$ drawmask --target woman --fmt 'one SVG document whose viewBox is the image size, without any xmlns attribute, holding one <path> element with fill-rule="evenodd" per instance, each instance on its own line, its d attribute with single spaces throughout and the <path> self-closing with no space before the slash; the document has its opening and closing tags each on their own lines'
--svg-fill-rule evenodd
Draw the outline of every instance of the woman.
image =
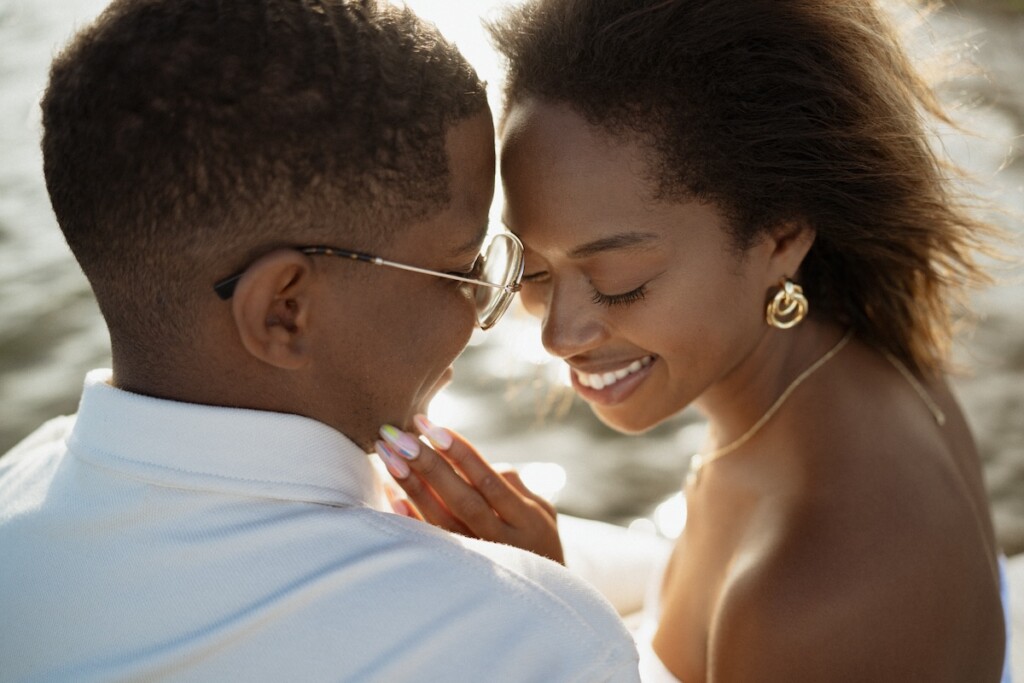
<svg viewBox="0 0 1024 683">
<path fill-rule="evenodd" d="M 943 377 L 957 304 L 964 288 L 985 281 L 972 256 L 993 233 L 964 210 L 945 168 L 929 148 L 924 117 L 946 118 L 874 3 L 837 0 L 531 0 L 491 28 L 509 67 L 501 141 L 507 225 L 526 245 L 522 303 L 543 321 L 543 344 L 571 367 L 573 387 L 605 423 L 624 432 L 642 432 L 694 403 L 710 421 L 709 435 L 686 481 L 687 519 L 650 612 L 658 620 L 640 640 L 644 675 L 655 681 L 1000 681 L 1006 642 L 998 555 L 977 452 L 964 416 Z M 528 547 L 558 559 L 561 553 L 547 509 L 527 492 L 495 475 L 460 437 L 420 421 L 435 449 L 424 448 L 401 483 L 425 519 L 454 530 Z"/>
</svg>

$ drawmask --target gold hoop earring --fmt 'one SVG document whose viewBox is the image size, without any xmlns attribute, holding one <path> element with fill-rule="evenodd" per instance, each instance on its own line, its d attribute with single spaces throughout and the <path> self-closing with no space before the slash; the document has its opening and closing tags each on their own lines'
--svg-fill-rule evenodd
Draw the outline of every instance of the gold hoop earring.
<svg viewBox="0 0 1024 683">
<path fill-rule="evenodd" d="M 780 289 L 769 303 L 766 312 L 766 321 L 770 326 L 780 329 L 789 329 L 800 323 L 807 315 L 809 308 L 808 300 L 804 295 L 801 287 L 788 278 L 784 278 Z"/>
</svg>

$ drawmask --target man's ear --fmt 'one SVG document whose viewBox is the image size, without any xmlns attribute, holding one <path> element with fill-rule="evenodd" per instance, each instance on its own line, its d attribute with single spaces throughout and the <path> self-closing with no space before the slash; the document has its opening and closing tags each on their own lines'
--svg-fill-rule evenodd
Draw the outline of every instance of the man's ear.
<svg viewBox="0 0 1024 683">
<path fill-rule="evenodd" d="M 243 345 L 255 357 L 273 366 L 284 369 L 299 369 L 309 362 L 309 333 L 308 324 L 310 315 L 312 272 L 309 257 L 295 250 L 282 249 L 267 254 L 248 267 L 236 286 L 232 299 L 232 314 Z"/>
<path fill-rule="evenodd" d="M 770 230 L 768 234 L 768 242 L 770 251 L 769 260 L 769 277 L 772 285 L 776 284 L 783 278 L 794 278 L 808 252 L 815 241 L 817 231 L 802 221 L 793 221 L 779 224 Z"/>
</svg>

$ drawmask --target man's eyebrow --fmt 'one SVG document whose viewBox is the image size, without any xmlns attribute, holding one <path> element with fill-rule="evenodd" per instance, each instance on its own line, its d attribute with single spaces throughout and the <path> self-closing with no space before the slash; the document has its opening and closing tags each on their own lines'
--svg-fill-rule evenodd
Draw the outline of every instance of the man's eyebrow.
<svg viewBox="0 0 1024 683">
<path fill-rule="evenodd" d="M 651 243 L 658 240 L 658 236 L 652 233 L 636 232 L 624 232 L 595 240 L 576 247 L 567 253 L 571 259 L 580 259 L 589 257 L 601 252 L 638 247 L 649 247 Z"/>
<path fill-rule="evenodd" d="M 460 246 L 452 250 L 453 256 L 459 256 L 480 251 L 480 247 L 485 238 L 488 231 L 488 225 L 484 224 L 478 233 L 472 237 L 469 241 Z"/>
</svg>

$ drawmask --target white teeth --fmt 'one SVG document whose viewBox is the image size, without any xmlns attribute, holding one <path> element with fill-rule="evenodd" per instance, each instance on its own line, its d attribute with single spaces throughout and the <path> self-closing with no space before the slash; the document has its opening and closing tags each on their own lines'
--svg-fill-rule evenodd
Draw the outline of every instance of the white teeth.
<svg viewBox="0 0 1024 683">
<path fill-rule="evenodd" d="M 600 390 L 613 384 L 649 365 L 653 360 L 653 356 L 646 356 L 638 360 L 633 361 L 630 365 L 621 369 L 598 374 L 585 373 L 575 370 L 573 371 L 577 379 L 582 386 L 595 389 Z"/>
</svg>

